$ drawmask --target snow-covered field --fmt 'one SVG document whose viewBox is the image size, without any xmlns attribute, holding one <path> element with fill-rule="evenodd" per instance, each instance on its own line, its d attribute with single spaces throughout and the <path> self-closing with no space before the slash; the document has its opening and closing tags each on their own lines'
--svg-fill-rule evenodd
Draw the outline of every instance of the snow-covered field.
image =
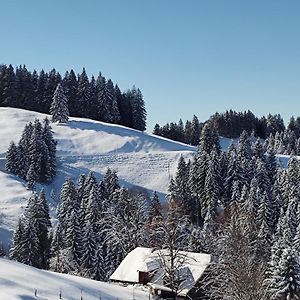
<svg viewBox="0 0 300 300">
<path fill-rule="evenodd" d="M 170 178 L 175 174 L 179 157 L 183 155 L 187 158 L 192 158 L 195 147 L 187 145 L 121 126 L 80 118 L 70 118 L 69 124 L 63 125 L 51 124 L 55 138 L 58 142 L 57 148 L 58 170 L 56 178 L 50 185 L 45 187 L 53 213 L 58 200 L 61 186 L 67 176 L 76 181 L 81 173 L 87 174 L 89 170 L 94 171 L 96 178 L 101 179 L 108 167 L 117 171 L 121 184 L 127 186 L 134 186 L 145 189 L 151 195 L 152 191 L 158 191 L 162 201 L 167 191 Z M 43 120 L 47 115 L 29 111 L 12 108 L 0 108 L 0 238 L 6 244 L 26 203 L 30 193 L 25 186 L 25 182 L 16 177 L 5 172 L 5 154 L 11 141 L 18 142 L 25 124 L 37 118 Z M 54 190 L 56 197 L 52 200 L 49 193 Z"/>
<path fill-rule="evenodd" d="M 51 272 L 37 269 L 26 265 L 4 259 L 0 259 L 0 299 L 7 300 L 27 300 L 40 299 L 47 300 L 58 299 L 61 291 L 61 299 L 76 300 L 80 300 L 82 295 L 82 300 L 130 300 L 134 299 L 139 300 L 146 300 L 150 298 L 148 292 L 145 288 L 133 286 L 123 287 L 117 285 L 86 279 L 79 277 Z M 35 289 L 37 294 L 35 295 Z"/>
</svg>

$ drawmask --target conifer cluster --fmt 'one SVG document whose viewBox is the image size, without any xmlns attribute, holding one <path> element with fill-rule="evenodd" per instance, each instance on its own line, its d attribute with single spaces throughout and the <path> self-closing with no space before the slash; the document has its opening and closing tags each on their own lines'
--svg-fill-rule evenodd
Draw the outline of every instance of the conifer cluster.
<svg viewBox="0 0 300 300">
<path fill-rule="evenodd" d="M 12 141 L 9 146 L 6 156 L 6 163 L 5 167 L 7 171 L 17 175 L 28 182 L 28 188 L 32 189 L 35 183 L 38 182 L 46 183 L 52 181 L 56 173 L 56 142 L 53 138 L 51 127 L 47 118 L 45 118 L 42 124 L 37 118 L 33 123 L 31 122 L 25 125 L 20 141 L 16 144 Z"/>
<path fill-rule="evenodd" d="M 297 299 L 300 295 L 299 267 L 300 197 L 299 191 L 300 165 L 299 161 L 291 156 L 287 170 L 280 168 L 273 150 L 265 151 L 260 139 L 253 142 L 245 130 L 241 135 L 238 144 L 232 144 L 226 152 L 221 152 L 214 126 L 207 123 L 202 130 L 197 153 L 193 161 L 185 162 L 182 157 L 179 162 L 177 174 L 170 184 L 170 197 L 173 207 L 177 207 L 177 214 L 186 216 L 189 220 L 199 231 L 200 249 L 213 255 L 213 262 L 199 286 L 203 299 L 231 299 L 235 300 L 246 299 Z"/>
<path fill-rule="evenodd" d="M 143 96 L 139 88 L 134 87 L 125 92 L 121 92 L 117 84 L 116 86 L 111 79 L 106 79 L 101 73 L 96 77 L 92 76 L 90 80 L 84 68 L 81 74 L 76 75 L 73 70 L 66 72 L 63 78 L 54 68 L 48 73 L 43 70 L 30 72 L 25 66 L 20 66 L 15 69 L 12 66 L 0 65 L 0 106 L 6 106 L 20 108 L 50 114 L 50 108 L 53 101 L 53 96 L 58 85 L 61 85 L 68 100 L 68 108 L 70 116 L 81 117 L 85 117 L 106 122 L 119 124 L 139 130 L 144 131 L 146 128 L 146 111 Z"/>
</svg>

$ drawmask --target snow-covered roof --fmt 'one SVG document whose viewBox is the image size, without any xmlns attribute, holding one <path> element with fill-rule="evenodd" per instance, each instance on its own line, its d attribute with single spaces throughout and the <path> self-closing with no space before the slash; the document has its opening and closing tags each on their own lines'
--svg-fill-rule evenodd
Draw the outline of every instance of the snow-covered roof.
<svg viewBox="0 0 300 300">
<path fill-rule="evenodd" d="M 129 282 L 136 283 L 138 282 L 139 275 L 138 272 L 141 271 L 146 272 L 147 270 L 146 264 L 146 260 L 151 254 L 153 249 L 149 248 L 137 247 L 126 256 L 114 273 L 110 276 L 110 280 Z"/>
<path fill-rule="evenodd" d="M 156 270 L 151 280 L 152 283 L 163 286 L 163 270 L 157 266 L 161 265 L 159 262 L 162 257 L 168 258 L 168 250 L 154 250 L 151 248 L 138 247 L 127 255 L 115 272 L 111 275 L 110 280 L 116 281 L 138 283 L 139 279 L 139 271 L 144 272 L 149 272 Z M 183 280 L 180 286 L 180 291 L 179 295 L 185 296 L 200 278 L 211 260 L 211 256 L 208 254 L 198 253 L 179 251 L 179 257 L 184 258 L 182 263 L 179 267 L 179 273 Z"/>
</svg>

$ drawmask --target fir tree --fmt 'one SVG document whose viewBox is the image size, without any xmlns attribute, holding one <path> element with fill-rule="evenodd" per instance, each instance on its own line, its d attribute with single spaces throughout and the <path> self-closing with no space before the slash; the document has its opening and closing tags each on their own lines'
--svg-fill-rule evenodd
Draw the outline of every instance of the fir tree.
<svg viewBox="0 0 300 300">
<path fill-rule="evenodd" d="M 9 258 L 20 262 L 22 260 L 21 245 L 24 240 L 24 235 L 25 231 L 24 222 L 21 217 L 19 220 L 16 228 L 14 232 L 12 241 L 12 245 L 9 252 Z"/>
<path fill-rule="evenodd" d="M 299 259 L 297 255 L 293 249 L 288 248 L 284 250 L 280 259 L 278 267 L 273 276 L 265 281 L 270 284 L 269 291 L 271 295 L 272 295 L 274 299 L 282 300 L 284 299 L 295 300 L 299 299 L 300 295 L 300 268 Z"/>
<path fill-rule="evenodd" d="M 32 164 L 31 164 L 28 171 L 26 175 L 27 187 L 28 189 L 33 190 L 36 182 L 37 180 L 37 175 L 35 171 L 34 165 Z"/>
<path fill-rule="evenodd" d="M 152 223 L 158 222 L 163 219 L 162 212 L 162 207 L 160 203 L 159 198 L 156 192 L 154 192 L 152 197 L 151 200 L 149 212 L 149 222 Z"/>
<path fill-rule="evenodd" d="M 18 172 L 18 151 L 17 147 L 14 142 L 11 142 L 9 146 L 8 150 L 6 154 L 5 170 L 14 174 L 17 174 Z"/>
<path fill-rule="evenodd" d="M 50 109 L 50 113 L 52 117 L 52 122 L 65 123 L 67 123 L 69 115 L 69 113 L 67 101 L 62 85 L 59 83 L 57 86 L 53 96 L 53 100 Z"/>
<path fill-rule="evenodd" d="M 146 129 L 146 115 L 145 103 L 143 99 L 143 96 L 140 90 L 135 88 L 135 86 L 131 89 L 132 90 L 127 92 L 127 96 L 129 96 L 131 106 L 132 110 L 132 128 L 142 131 Z"/>
<path fill-rule="evenodd" d="M 77 113 L 78 116 L 82 117 L 86 115 L 87 111 L 87 104 L 89 103 L 90 95 L 91 97 L 91 92 L 89 80 L 85 70 L 85 68 L 83 68 L 83 70 L 80 76 L 79 75 L 78 85 L 77 96 L 75 109 Z"/>
</svg>

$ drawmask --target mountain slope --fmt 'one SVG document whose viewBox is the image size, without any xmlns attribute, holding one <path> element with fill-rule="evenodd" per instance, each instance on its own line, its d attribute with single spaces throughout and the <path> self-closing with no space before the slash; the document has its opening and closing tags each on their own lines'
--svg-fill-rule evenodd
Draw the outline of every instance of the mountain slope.
<svg viewBox="0 0 300 300">
<path fill-rule="evenodd" d="M 144 188 L 150 195 L 154 189 L 159 192 L 162 200 L 167 192 L 170 177 L 175 174 L 179 157 L 183 155 L 187 158 L 192 158 L 195 147 L 187 145 L 117 125 L 80 118 L 70 118 L 69 123 L 64 125 L 51 124 L 54 137 L 58 142 L 57 149 L 57 175 L 52 183 L 45 187 L 53 215 L 58 202 L 60 189 L 67 176 L 76 181 L 81 173 L 87 173 L 92 170 L 99 181 L 105 173 L 108 167 L 117 171 L 121 184 L 129 187 Z M 19 142 L 25 124 L 37 118 L 43 120 L 47 115 L 35 112 L 12 108 L 0 108 L 0 191 L 6 191 L 0 194 L 0 228 L 7 230 L 0 237 L 10 236 L 9 232 L 13 229 L 30 194 L 26 187 L 26 183 L 18 177 L 5 173 L 5 154 L 11 141 Z M 52 200 L 50 194 L 53 189 L 55 196 Z M 40 184 L 37 188 L 41 188 Z"/>
<path fill-rule="evenodd" d="M 46 300 L 59 299 L 59 294 L 61 290 L 62 299 L 75 300 L 80 299 L 81 295 L 83 300 L 114 300 L 118 299 L 127 300 L 132 300 L 133 298 L 137 300 L 148 299 L 148 295 L 147 291 L 142 291 L 140 287 L 135 287 L 131 286 L 127 287 L 123 287 L 107 283 L 96 281 L 74 276 L 36 269 L 26 265 L 4 259 L 0 259 L 0 283 L 1 287 L 0 292 L 0 299 L 19 300 L 26 300 L 41 299 Z M 37 294 L 35 298 L 35 289 Z"/>
</svg>

